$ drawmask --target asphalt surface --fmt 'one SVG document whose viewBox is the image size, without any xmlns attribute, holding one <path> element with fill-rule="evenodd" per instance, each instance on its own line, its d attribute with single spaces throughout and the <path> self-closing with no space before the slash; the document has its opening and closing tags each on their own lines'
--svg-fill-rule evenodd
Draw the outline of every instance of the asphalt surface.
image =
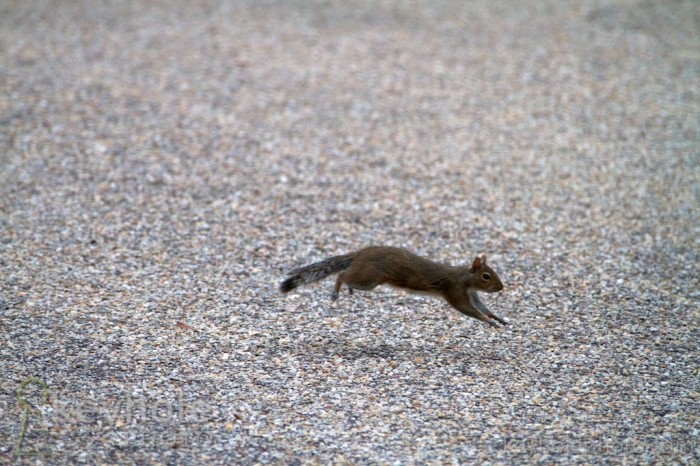
<svg viewBox="0 0 700 466">
<path fill-rule="evenodd" d="M 472 2 L 192 1 L 191 2 L 0 1 L 0 463 L 7 464 L 413 464 L 698 464 L 700 460 L 700 280 L 698 275 L 700 184 L 700 7 L 697 1 Z M 460 315 L 438 298 L 406 294 L 389 288 L 330 300 L 331 280 L 281 296 L 277 288 L 289 269 L 372 244 L 401 246 L 437 261 L 458 264 L 484 253 L 505 284 L 505 291 L 482 299 L 511 325 L 501 331 Z"/>
</svg>

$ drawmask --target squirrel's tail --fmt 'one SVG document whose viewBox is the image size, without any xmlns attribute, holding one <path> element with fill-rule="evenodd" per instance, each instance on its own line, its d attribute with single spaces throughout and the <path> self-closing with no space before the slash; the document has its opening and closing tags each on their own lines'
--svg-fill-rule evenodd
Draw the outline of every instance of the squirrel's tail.
<svg viewBox="0 0 700 466">
<path fill-rule="evenodd" d="M 341 271 L 349 267 L 353 258 L 352 254 L 335 256 L 313 264 L 295 269 L 289 272 L 289 277 L 284 280 L 280 286 L 280 291 L 286 293 L 300 286 L 316 282 L 321 280 L 331 275 Z"/>
</svg>

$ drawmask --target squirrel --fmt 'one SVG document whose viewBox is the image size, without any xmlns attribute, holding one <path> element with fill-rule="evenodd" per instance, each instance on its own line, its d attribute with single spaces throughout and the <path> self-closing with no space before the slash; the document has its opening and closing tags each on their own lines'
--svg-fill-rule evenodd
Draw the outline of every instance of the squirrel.
<svg viewBox="0 0 700 466">
<path fill-rule="evenodd" d="M 418 293 L 441 296 L 455 309 L 467 316 L 484 322 L 498 329 L 497 322 L 505 326 L 507 322 L 490 311 L 477 295 L 479 291 L 491 293 L 501 291 L 504 286 L 495 271 L 486 265 L 486 255 L 477 256 L 470 265 L 454 266 L 434 262 L 402 248 L 383 246 L 371 246 L 348 254 L 335 256 L 313 264 L 291 270 L 280 286 L 281 293 L 287 293 L 298 287 L 319 281 L 331 275 L 338 273 L 331 299 L 337 301 L 342 284 L 347 285 L 350 295 L 355 290 L 369 291 L 382 284 L 386 284 Z"/>
</svg>

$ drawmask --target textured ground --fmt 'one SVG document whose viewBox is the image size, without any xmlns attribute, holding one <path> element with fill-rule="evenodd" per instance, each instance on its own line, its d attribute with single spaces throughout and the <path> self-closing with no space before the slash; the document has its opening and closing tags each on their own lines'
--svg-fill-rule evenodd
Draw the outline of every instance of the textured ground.
<svg viewBox="0 0 700 466">
<path fill-rule="evenodd" d="M 209 1 L 116 2 L 4 0 L 0 6 L 0 463 L 168 464 L 293 463 L 696 463 L 700 460 L 700 242 L 700 7 L 697 1 L 472 2 L 452 1 L 225 2 Z M 442 262 L 459 263 L 485 252 L 507 288 L 483 299 L 512 325 L 501 331 L 463 317 L 438 300 L 386 289 L 329 302 L 331 281 L 282 297 L 275 288 L 289 268 L 370 244 L 400 245 Z"/>
</svg>

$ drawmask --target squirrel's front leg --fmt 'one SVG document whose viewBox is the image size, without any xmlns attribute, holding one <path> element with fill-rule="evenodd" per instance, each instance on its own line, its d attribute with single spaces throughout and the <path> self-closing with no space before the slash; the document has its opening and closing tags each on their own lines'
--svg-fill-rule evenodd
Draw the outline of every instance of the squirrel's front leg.
<svg viewBox="0 0 700 466">
<path fill-rule="evenodd" d="M 484 313 L 478 308 L 476 307 L 471 299 L 471 295 L 466 296 L 466 300 L 464 296 L 460 299 L 448 299 L 448 302 L 456 309 L 467 316 L 484 322 L 495 328 L 499 328 L 499 326 L 492 317 Z"/>
<path fill-rule="evenodd" d="M 503 325 L 508 325 L 508 322 L 501 318 L 491 312 L 488 308 L 480 299 L 476 291 L 469 291 L 468 295 L 473 306 L 474 306 L 480 311 L 488 317 L 497 321 Z"/>
</svg>

